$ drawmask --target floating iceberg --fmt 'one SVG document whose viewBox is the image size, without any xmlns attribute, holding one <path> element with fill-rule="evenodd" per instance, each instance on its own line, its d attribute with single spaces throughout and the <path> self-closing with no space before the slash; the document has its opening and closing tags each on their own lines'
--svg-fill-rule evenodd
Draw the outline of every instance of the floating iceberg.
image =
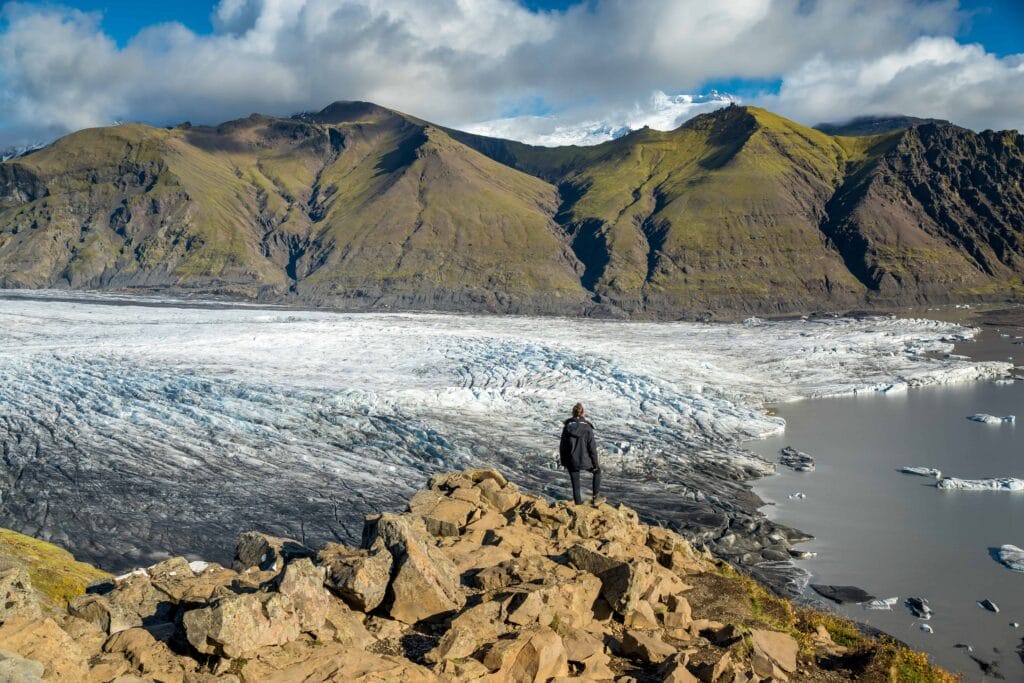
<svg viewBox="0 0 1024 683">
<path fill-rule="evenodd" d="M 906 601 L 906 605 L 913 615 L 918 618 L 927 620 L 931 619 L 933 615 L 933 611 L 930 607 L 926 598 L 910 597 Z"/>
<path fill-rule="evenodd" d="M 1014 545 L 1007 544 L 1000 547 L 995 554 L 998 561 L 1008 568 L 1015 571 L 1024 572 L 1024 550 Z"/>
<path fill-rule="evenodd" d="M 1003 417 L 982 413 L 978 413 L 965 418 L 969 420 L 982 423 L 989 424 L 1015 423 L 1015 416 L 1013 415 L 1001 416 Z"/>
<path fill-rule="evenodd" d="M 805 453 L 798 451 L 788 446 L 781 449 L 779 459 L 780 463 L 799 472 L 810 472 L 815 470 L 814 461 L 812 457 Z"/>
<path fill-rule="evenodd" d="M 996 613 L 1000 612 L 998 605 L 989 599 L 987 598 L 981 601 L 978 601 L 978 605 L 984 609 Z"/>
<path fill-rule="evenodd" d="M 898 597 L 892 597 L 888 598 L 877 599 L 864 603 L 864 609 L 877 610 L 891 610 L 898 603 L 899 599 Z"/>
<path fill-rule="evenodd" d="M 915 467 L 905 466 L 897 468 L 897 471 L 903 473 L 910 474 L 938 479 L 940 479 L 942 475 L 940 470 L 932 468 L 922 467 Z"/>
<path fill-rule="evenodd" d="M 945 490 L 986 491 L 1024 491 L 1024 480 L 1015 478 L 968 479 L 948 477 L 937 482 L 935 487 Z"/>
<path fill-rule="evenodd" d="M 926 624 L 922 624 L 918 627 L 923 631 L 929 633 L 934 633 L 934 630 L 930 625 Z"/>
</svg>

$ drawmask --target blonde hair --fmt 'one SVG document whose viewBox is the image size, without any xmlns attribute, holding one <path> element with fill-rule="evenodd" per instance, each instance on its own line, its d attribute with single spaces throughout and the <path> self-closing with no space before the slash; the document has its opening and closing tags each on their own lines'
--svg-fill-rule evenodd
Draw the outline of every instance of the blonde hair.
<svg viewBox="0 0 1024 683">
<path fill-rule="evenodd" d="M 572 415 L 575 419 L 581 417 L 585 415 L 585 410 L 583 404 L 578 402 L 573 407 L 572 411 Z"/>
</svg>

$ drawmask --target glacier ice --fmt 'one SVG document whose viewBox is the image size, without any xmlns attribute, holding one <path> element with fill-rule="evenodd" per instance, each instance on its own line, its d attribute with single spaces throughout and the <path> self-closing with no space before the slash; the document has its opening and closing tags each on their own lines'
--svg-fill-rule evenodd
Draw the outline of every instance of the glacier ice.
<svg viewBox="0 0 1024 683">
<path fill-rule="evenodd" d="M 1015 423 L 1015 415 L 1000 416 L 1002 417 L 983 413 L 977 413 L 966 418 L 966 419 L 977 422 L 988 424 L 992 424 Z"/>
<path fill-rule="evenodd" d="M 937 479 L 941 478 L 942 474 L 940 470 L 934 468 L 911 466 L 903 466 L 896 469 L 902 473 L 911 474 L 919 476 L 923 476 Z"/>
<path fill-rule="evenodd" d="M 191 559 L 223 560 L 239 531 L 255 529 L 308 542 L 358 540 L 363 514 L 397 508 L 434 471 L 498 465 L 533 492 L 566 495 L 553 455 L 562 418 L 572 404 L 582 399 L 598 426 L 609 489 L 621 500 L 670 524 L 686 509 L 731 510 L 757 503 L 742 480 L 773 473 L 776 466 L 741 447 L 744 441 L 784 431 L 785 421 L 766 413 L 766 404 L 859 392 L 899 383 L 914 387 L 1005 376 L 1008 364 L 934 359 L 977 331 L 929 320 L 813 318 L 740 324 L 667 323 L 436 314 L 343 313 L 102 294 L 55 292 L 0 292 L 0 523 L 57 543 L 116 572 L 192 551 Z"/>
<path fill-rule="evenodd" d="M 940 480 L 936 483 L 936 488 L 947 490 L 980 491 L 1024 491 L 1024 480 L 1015 478 L 966 479 L 948 477 Z"/>
<path fill-rule="evenodd" d="M 1024 572 L 1024 550 L 1014 545 L 1007 544 L 1000 547 L 996 552 L 996 557 L 1003 565 L 1012 570 L 1020 572 Z"/>
</svg>

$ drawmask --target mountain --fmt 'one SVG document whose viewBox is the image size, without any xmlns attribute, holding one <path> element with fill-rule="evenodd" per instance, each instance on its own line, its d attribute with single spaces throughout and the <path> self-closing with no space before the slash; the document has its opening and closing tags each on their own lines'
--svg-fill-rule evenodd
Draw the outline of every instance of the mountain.
<svg viewBox="0 0 1024 683">
<path fill-rule="evenodd" d="M 873 135 L 829 135 L 753 107 L 732 106 L 696 117 L 672 132 L 642 129 L 594 147 L 537 147 L 448 129 L 369 103 L 340 101 L 320 111 L 286 119 L 255 115 L 215 127 L 155 128 L 136 124 L 80 131 L 39 150 L 0 164 L 0 287 L 96 288 L 224 295 L 349 308 L 381 307 L 651 317 L 734 316 L 1018 297 L 1021 292 L 1024 142 L 1017 132 L 976 133 L 942 122 L 916 123 Z"/>
<path fill-rule="evenodd" d="M 821 123 L 814 128 L 829 135 L 838 136 L 871 136 L 905 129 L 915 126 L 932 123 L 943 125 L 953 125 L 947 121 L 938 119 L 896 115 L 898 116 L 864 116 L 856 117 L 842 123 Z"/>
</svg>

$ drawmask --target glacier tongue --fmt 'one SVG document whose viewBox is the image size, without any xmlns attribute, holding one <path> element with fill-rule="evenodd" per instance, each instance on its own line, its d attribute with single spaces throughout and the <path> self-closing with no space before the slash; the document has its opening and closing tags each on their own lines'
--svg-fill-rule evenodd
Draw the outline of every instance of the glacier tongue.
<svg viewBox="0 0 1024 683">
<path fill-rule="evenodd" d="M 732 515 L 754 515 L 759 502 L 740 481 L 773 472 L 774 466 L 737 445 L 744 440 L 782 431 L 785 423 L 762 410 L 770 402 L 875 390 L 880 386 L 918 386 L 1001 376 L 1010 364 L 933 359 L 975 331 L 936 321 L 885 318 L 811 320 L 741 324 L 652 323 L 428 314 L 350 314 L 251 307 L 191 307 L 97 295 L 85 301 L 33 300 L 12 293 L 0 298 L 0 441 L 2 445 L 0 523 L 55 541 L 114 571 L 190 551 L 203 559 L 224 559 L 238 533 L 252 528 L 313 542 L 358 539 L 362 514 L 398 506 L 433 471 L 481 465 L 498 465 L 534 490 L 564 497 L 563 475 L 553 471 L 560 421 L 576 399 L 587 403 L 602 443 L 610 495 L 713 541 Z"/>
</svg>

